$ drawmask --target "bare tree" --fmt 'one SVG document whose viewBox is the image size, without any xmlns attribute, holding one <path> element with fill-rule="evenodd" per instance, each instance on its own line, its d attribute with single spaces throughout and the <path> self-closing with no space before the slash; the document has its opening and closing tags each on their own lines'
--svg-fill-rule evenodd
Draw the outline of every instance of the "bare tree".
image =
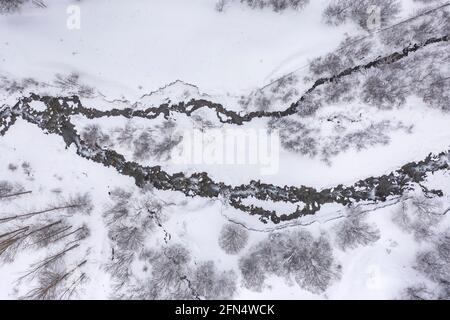
<svg viewBox="0 0 450 320">
<path fill-rule="evenodd" d="M 15 221 L 22 221 L 33 217 L 40 216 L 44 216 L 49 213 L 59 211 L 66 211 L 68 214 L 70 216 L 77 212 L 85 212 L 89 213 L 92 208 L 91 202 L 85 202 L 84 196 L 81 202 L 77 197 L 76 201 L 68 200 L 59 205 L 53 205 L 45 209 L 38 210 L 19 214 L 15 214 L 7 216 L 0 218 L 0 224 Z"/>
<path fill-rule="evenodd" d="M 62 220 L 56 221 L 49 221 L 43 224 L 27 225 L 20 227 L 9 228 L 1 232 L 0 237 L 0 260 L 6 262 L 12 262 L 17 254 L 22 250 L 32 247 L 39 248 L 48 247 L 49 245 L 73 235 L 74 237 L 73 241 L 68 244 L 82 240 L 89 234 L 87 226 L 83 225 L 83 226 L 73 231 L 69 230 L 73 227 L 67 224 L 67 222 Z"/>
<path fill-rule="evenodd" d="M 144 236 L 142 232 L 138 226 L 127 226 L 123 224 L 115 224 L 109 231 L 108 235 L 111 240 L 118 246 L 119 250 L 126 250 L 135 251 L 143 247 Z"/>
<path fill-rule="evenodd" d="M 450 78 L 439 73 L 432 75 L 430 80 L 427 83 L 429 84 L 419 90 L 419 93 L 425 103 L 435 108 L 437 108 L 447 112 L 450 111 Z"/>
<path fill-rule="evenodd" d="M 152 146 L 157 142 L 153 139 L 151 131 L 147 130 L 144 130 L 138 137 L 138 138 L 133 141 L 134 149 L 133 155 L 135 159 L 139 160 L 143 160 L 149 157 L 151 154 Z"/>
<path fill-rule="evenodd" d="M 85 278 L 85 273 L 83 273 L 71 283 L 69 282 L 69 278 L 80 268 L 86 263 L 86 259 L 73 268 L 67 269 L 63 263 L 56 263 L 48 265 L 38 273 L 38 285 L 27 293 L 22 299 L 31 300 L 53 300 L 65 298 L 70 299 L 80 283 L 80 278 Z"/>
<path fill-rule="evenodd" d="M 363 221 L 362 216 L 357 214 L 352 214 L 336 226 L 336 241 L 338 245 L 342 250 L 353 249 L 359 246 L 366 246 L 377 241 L 380 237 L 380 233 L 378 229 L 374 226 L 367 223 Z"/>
<path fill-rule="evenodd" d="M 193 274 L 190 280 L 194 290 L 198 295 L 206 299 L 230 299 L 234 294 L 236 290 L 236 274 L 232 271 L 228 271 L 219 273 L 213 261 L 208 261 L 200 264 L 193 272 Z"/>
<path fill-rule="evenodd" d="M 312 75 L 306 79 L 309 80 L 313 80 L 313 78 L 322 77 L 330 77 L 334 75 L 338 74 L 346 68 L 344 61 L 345 58 L 340 55 L 336 53 L 331 53 L 321 57 L 319 57 L 312 60 L 309 65 L 309 71 Z"/>
<path fill-rule="evenodd" d="M 411 19 L 406 23 L 397 24 L 396 27 L 384 29 L 380 36 L 382 43 L 392 48 L 402 48 L 412 43 L 421 43 L 432 37 L 438 37 L 449 33 L 450 29 L 450 24 L 449 20 L 450 16 L 450 12 L 441 7 L 436 10 L 437 6 L 433 6 L 433 8 L 428 7 L 420 8 L 414 11 L 413 16 L 410 16 Z"/>
<path fill-rule="evenodd" d="M 28 231 L 30 228 L 29 226 L 20 227 L 12 228 L 0 234 L 0 261 L 7 263 L 12 262 L 15 258 L 17 254 L 24 245 L 29 235 Z"/>
<path fill-rule="evenodd" d="M 336 265 L 334 260 L 332 247 L 327 239 L 323 236 L 315 238 L 309 233 L 305 231 L 294 231 L 290 232 L 272 234 L 269 238 L 256 245 L 250 252 L 248 256 L 242 258 L 239 265 L 244 279 L 244 285 L 251 289 L 260 290 L 263 284 L 262 282 L 265 278 L 264 273 L 273 274 L 283 277 L 290 283 L 293 279 L 302 287 L 314 293 L 319 293 L 324 292 L 333 281 L 339 278 L 340 274 L 340 266 Z"/>
<path fill-rule="evenodd" d="M 437 286 L 432 290 L 428 290 L 423 284 L 413 287 L 407 288 L 404 293 L 408 298 L 415 299 L 444 299 L 446 300 L 450 298 L 450 258 L 449 254 L 450 242 L 450 230 L 447 230 L 438 236 L 433 242 L 433 246 L 428 250 L 419 252 L 416 256 L 416 260 L 414 268 L 418 271 L 425 277 L 433 282 Z"/>
<path fill-rule="evenodd" d="M 314 115 L 318 109 L 322 108 L 322 98 L 315 92 L 313 93 L 309 93 L 305 95 L 301 98 L 297 113 L 298 115 L 302 117 L 306 117 Z"/>
<path fill-rule="evenodd" d="M 18 11 L 24 3 L 28 1 L 29 0 L 0 0 L 0 13 L 12 13 Z"/>
<path fill-rule="evenodd" d="M 22 186 L 18 184 L 14 184 L 7 181 L 0 181 L 0 200 L 8 199 L 22 195 L 31 193 L 31 191 L 25 191 L 23 187 Z"/>
<path fill-rule="evenodd" d="M 86 192 L 87 193 L 78 193 L 70 195 L 68 199 L 67 200 L 63 202 L 63 206 L 65 207 L 68 214 L 71 215 L 78 213 L 89 215 L 92 211 L 94 207 L 92 200 L 92 198 L 90 193 Z"/>
<path fill-rule="evenodd" d="M 428 288 L 423 284 L 417 284 L 419 285 L 409 287 L 403 290 L 401 297 L 401 299 L 406 300 L 431 300 L 436 298 L 436 295 Z"/>
<path fill-rule="evenodd" d="M 27 175 L 30 180 L 33 180 L 33 170 L 30 163 L 28 162 L 23 162 L 21 166 L 25 175 Z"/>
<path fill-rule="evenodd" d="M 133 123 L 128 122 L 125 126 L 124 128 L 119 128 L 114 131 L 115 134 L 117 134 L 117 138 L 116 139 L 118 143 L 122 146 L 131 147 L 135 134 L 137 130 L 132 124 Z"/>
<path fill-rule="evenodd" d="M 119 251 L 114 253 L 111 260 L 105 266 L 105 270 L 111 274 L 114 283 L 113 284 L 114 289 L 118 292 L 120 290 L 129 282 L 132 274 L 131 267 L 132 262 L 133 262 L 135 257 L 135 253 L 131 251 Z"/>
<path fill-rule="evenodd" d="M 37 247 L 46 247 L 52 243 L 58 241 L 59 237 L 66 232 L 70 230 L 73 227 L 64 220 L 59 220 L 57 221 L 48 223 L 48 222 L 41 225 L 37 225 L 38 232 L 33 232 L 35 233 L 30 234 L 30 245 L 33 245 Z"/>
<path fill-rule="evenodd" d="M 405 196 L 405 199 L 401 203 L 398 209 L 393 214 L 393 222 L 401 228 L 404 232 L 412 233 L 417 240 L 421 240 L 433 237 L 435 226 L 442 220 L 443 216 L 440 211 L 442 206 L 438 200 L 434 198 L 429 198 L 421 194 L 419 195 Z"/>
<path fill-rule="evenodd" d="M 450 280 L 450 267 L 448 262 L 446 258 L 441 256 L 438 252 L 434 251 L 426 251 L 418 254 L 416 260 L 416 269 L 426 276 L 431 280 L 438 283 L 448 283 Z"/>
<path fill-rule="evenodd" d="M 261 92 L 255 96 L 253 104 L 257 107 L 255 108 L 259 111 L 268 111 L 270 108 L 272 104 L 272 102 L 270 98 L 265 95 Z"/>
<path fill-rule="evenodd" d="M 38 227 L 39 232 L 32 233 L 31 241 L 30 245 L 40 248 L 49 246 L 51 244 L 64 240 L 69 240 L 68 245 L 75 243 L 85 239 L 90 235 L 90 231 L 87 225 L 83 224 L 77 228 L 75 228 L 66 221 L 64 220 L 59 220 L 59 221 L 45 225 L 42 227 Z"/>
<path fill-rule="evenodd" d="M 173 148 L 179 144 L 182 140 L 182 136 L 176 134 L 176 124 L 173 120 L 163 121 L 162 125 L 157 125 L 153 128 L 147 128 L 141 132 L 141 134 L 135 139 L 133 141 L 134 150 L 133 155 L 136 160 L 144 160 L 150 157 L 154 157 L 159 160 L 166 160 L 170 159 L 170 155 Z"/>
<path fill-rule="evenodd" d="M 173 244 L 159 251 L 148 251 L 143 255 L 151 262 L 152 268 L 151 276 L 144 285 L 143 290 L 139 297 L 142 299 L 163 299 L 192 298 L 193 294 L 192 288 L 190 288 L 190 283 L 186 276 L 189 274 L 189 268 L 188 264 L 191 259 L 190 253 L 184 246 L 177 244 Z"/>
<path fill-rule="evenodd" d="M 173 148 L 179 144 L 182 140 L 182 136 L 177 134 L 176 133 L 177 124 L 173 121 L 166 121 L 161 125 L 155 126 L 158 133 L 159 138 L 157 142 L 153 147 L 152 154 L 159 160 L 170 160 L 170 154 Z"/>
<path fill-rule="evenodd" d="M 362 87 L 362 94 L 361 92 L 362 101 L 370 105 L 372 105 L 380 109 L 391 109 L 403 105 L 406 101 L 406 92 L 405 88 L 406 84 L 400 75 L 393 71 L 384 69 L 375 71 L 367 77 Z"/>
<path fill-rule="evenodd" d="M 115 188 L 109 193 L 111 198 L 113 202 L 107 209 L 104 214 L 104 216 L 107 220 L 107 223 L 110 224 L 114 223 L 126 218 L 130 213 L 131 204 L 131 200 L 133 193 L 120 188 Z"/>
<path fill-rule="evenodd" d="M 242 275 L 243 281 L 244 286 L 249 289 L 256 291 L 261 291 L 263 287 L 266 278 L 265 271 L 261 262 L 258 258 L 258 253 L 252 253 L 244 257 L 239 260 L 239 267 Z"/>
<path fill-rule="evenodd" d="M 8 170 L 12 171 L 13 172 L 17 170 L 18 168 L 19 167 L 15 164 L 11 163 L 8 165 Z"/>
<path fill-rule="evenodd" d="M 62 262 L 62 260 L 67 254 L 80 246 L 80 244 L 75 244 L 58 251 L 57 253 L 46 256 L 44 259 L 35 263 L 31 264 L 29 270 L 27 270 L 25 274 L 21 276 L 18 280 L 20 282 L 25 279 L 33 279 L 43 270 L 48 267 Z"/>
<path fill-rule="evenodd" d="M 228 1 L 226 0 L 218 0 L 215 5 L 215 7 L 216 11 L 221 12 L 224 10 L 225 6 L 226 5 Z"/>
<path fill-rule="evenodd" d="M 223 226 L 219 235 L 219 245 L 226 253 L 231 254 L 236 254 L 240 252 L 246 245 L 248 241 L 248 231 L 242 227 L 236 224 L 232 223 L 228 223 Z"/>
<path fill-rule="evenodd" d="M 313 157 L 317 155 L 318 151 L 318 143 L 316 139 L 316 135 L 318 130 L 309 128 L 307 125 L 300 121 L 292 119 L 283 118 L 281 119 L 271 119 L 268 124 L 270 130 L 279 130 L 280 141 L 283 148 L 290 151 Z"/>
<path fill-rule="evenodd" d="M 80 75 L 77 73 L 72 73 L 66 76 L 59 74 L 57 74 L 55 79 L 54 84 L 66 92 L 76 94 L 82 97 L 92 97 L 94 94 L 94 89 L 91 87 L 80 83 Z"/>
<path fill-rule="evenodd" d="M 124 293 L 119 293 L 120 298 L 132 299 L 228 299 L 232 297 L 236 290 L 236 274 L 232 271 L 219 271 L 213 261 L 202 262 L 194 267 L 190 262 L 191 261 L 190 252 L 183 246 L 179 244 L 172 244 L 158 250 L 145 250 L 140 255 L 141 260 L 150 264 L 151 269 L 144 268 L 144 272 L 151 271 L 146 277 L 142 278 L 134 277 L 134 281 L 130 281 L 130 285 L 125 288 Z"/>
<path fill-rule="evenodd" d="M 270 7 L 275 11 L 277 12 L 285 10 L 289 8 L 296 9 L 294 10 L 299 10 L 301 9 L 309 3 L 309 0 L 241 0 L 241 2 L 245 3 L 252 8 L 256 9 L 257 8 L 261 9 L 265 7 Z"/>
</svg>

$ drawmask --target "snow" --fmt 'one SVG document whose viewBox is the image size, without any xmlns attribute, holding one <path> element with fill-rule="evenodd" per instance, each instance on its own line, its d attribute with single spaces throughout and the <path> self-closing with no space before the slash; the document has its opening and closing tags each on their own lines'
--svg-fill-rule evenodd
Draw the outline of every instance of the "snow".
<svg viewBox="0 0 450 320">
<path fill-rule="evenodd" d="M 40 112 L 45 111 L 47 107 L 46 106 L 43 102 L 39 101 L 33 101 L 29 104 L 31 108 L 35 109 L 35 110 Z"/>
<path fill-rule="evenodd" d="M 30 7 L 20 15 L 13 15 L 0 18 L 0 69 L 13 73 L 18 77 L 33 77 L 40 80 L 60 72 L 75 71 L 110 97 L 119 97 L 118 92 L 133 98 L 161 87 L 178 79 L 196 85 L 203 91 L 213 94 L 222 94 L 229 92 L 236 94 L 245 93 L 264 85 L 273 77 L 292 65 L 286 66 L 286 58 L 302 63 L 336 46 L 343 35 L 350 27 L 330 28 L 322 23 L 320 15 L 312 14 L 323 9 L 326 1 L 313 1 L 303 12 L 287 12 L 283 14 L 275 14 L 269 10 L 255 11 L 244 6 L 230 7 L 225 14 L 214 11 L 215 0 L 161 0 L 143 1 L 139 0 L 117 1 L 103 0 L 75 2 L 67 0 L 49 1 L 46 10 Z M 66 10 L 71 3 L 81 7 L 81 30 L 69 30 L 66 26 L 67 15 Z M 141 92 L 139 85 L 147 91 Z"/>
</svg>

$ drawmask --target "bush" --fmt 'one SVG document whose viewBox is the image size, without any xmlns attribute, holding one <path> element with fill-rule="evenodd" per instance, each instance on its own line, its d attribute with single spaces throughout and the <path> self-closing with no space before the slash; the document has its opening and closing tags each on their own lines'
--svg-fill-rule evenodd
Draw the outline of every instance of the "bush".
<svg viewBox="0 0 450 320">
<path fill-rule="evenodd" d="M 236 254 L 242 250 L 246 245 L 248 241 L 248 234 L 247 230 L 242 227 L 232 223 L 230 223 L 223 226 L 219 236 L 219 246 L 228 254 Z"/>
</svg>

